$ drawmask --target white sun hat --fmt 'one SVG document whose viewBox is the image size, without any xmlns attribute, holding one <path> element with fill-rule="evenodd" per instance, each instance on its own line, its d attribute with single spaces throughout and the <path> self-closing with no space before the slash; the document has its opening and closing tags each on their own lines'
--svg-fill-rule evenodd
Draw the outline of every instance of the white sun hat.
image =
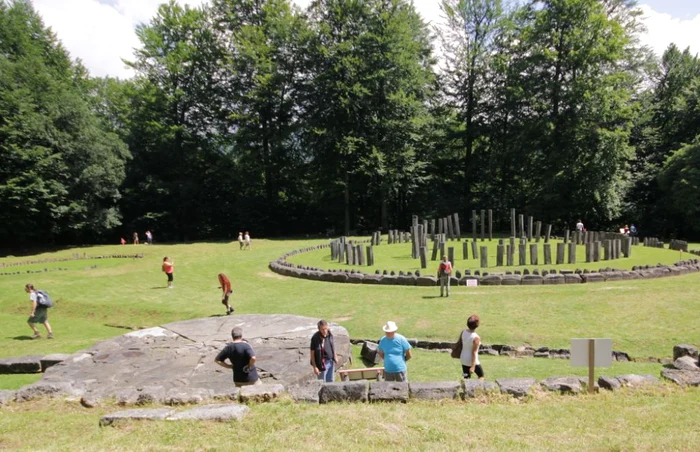
<svg viewBox="0 0 700 452">
<path fill-rule="evenodd" d="M 398 329 L 398 327 L 394 321 L 387 321 L 387 322 L 383 327 L 383 331 L 391 333 L 392 332 L 396 332 Z"/>
</svg>

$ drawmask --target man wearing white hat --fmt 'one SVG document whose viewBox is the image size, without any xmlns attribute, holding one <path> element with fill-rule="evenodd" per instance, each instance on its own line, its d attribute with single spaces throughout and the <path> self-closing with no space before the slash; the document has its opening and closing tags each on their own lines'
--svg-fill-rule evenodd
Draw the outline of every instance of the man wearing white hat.
<svg viewBox="0 0 700 452">
<path fill-rule="evenodd" d="M 385 381 L 392 381 L 407 382 L 407 368 L 406 363 L 411 357 L 411 346 L 407 340 L 403 335 L 396 333 L 398 327 L 394 321 L 388 321 L 382 328 L 386 335 L 379 341 L 378 348 L 378 352 L 380 356 L 384 361 L 384 373 Z"/>
</svg>

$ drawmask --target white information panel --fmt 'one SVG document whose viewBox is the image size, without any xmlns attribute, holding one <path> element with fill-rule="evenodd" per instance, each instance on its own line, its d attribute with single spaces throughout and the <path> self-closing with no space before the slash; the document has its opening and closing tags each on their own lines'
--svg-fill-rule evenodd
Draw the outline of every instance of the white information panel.
<svg viewBox="0 0 700 452">
<path fill-rule="evenodd" d="M 610 367 L 612 364 L 612 339 L 606 338 L 597 338 L 592 340 L 594 341 L 594 361 L 593 365 L 596 367 Z M 578 367 L 589 367 L 589 341 L 592 339 L 571 339 L 571 365 Z"/>
</svg>

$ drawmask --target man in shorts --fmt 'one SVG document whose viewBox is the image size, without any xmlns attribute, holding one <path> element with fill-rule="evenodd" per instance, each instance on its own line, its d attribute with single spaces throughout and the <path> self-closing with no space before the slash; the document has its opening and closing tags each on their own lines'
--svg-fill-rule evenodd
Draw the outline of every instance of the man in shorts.
<svg viewBox="0 0 700 452">
<path fill-rule="evenodd" d="M 218 274 L 218 279 L 220 284 L 220 288 L 221 288 L 223 292 L 222 303 L 226 307 L 227 311 L 226 310 L 226 315 L 230 315 L 235 309 L 229 304 L 229 296 L 233 293 L 230 281 L 226 275 L 222 273 Z"/>
<path fill-rule="evenodd" d="M 26 284 L 25 290 L 29 295 L 31 303 L 31 307 L 30 316 L 27 323 L 34 333 L 31 339 L 38 339 L 42 337 L 35 325 L 39 323 L 43 324 L 47 331 L 47 339 L 53 339 L 53 335 L 51 327 L 48 321 L 48 308 L 38 303 L 38 295 L 35 288 L 32 284 Z"/>
</svg>

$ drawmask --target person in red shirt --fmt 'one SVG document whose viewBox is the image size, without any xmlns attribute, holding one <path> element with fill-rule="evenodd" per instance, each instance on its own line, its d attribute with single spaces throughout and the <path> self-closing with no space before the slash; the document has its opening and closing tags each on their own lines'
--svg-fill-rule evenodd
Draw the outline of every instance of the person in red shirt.
<svg viewBox="0 0 700 452">
<path fill-rule="evenodd" d="M 174 270 L 174 262 L 169 261 L 168 257 L 164 257 L 162 267 L 162 271 L 166 273 L 167 277 L 167 286 L 170 290 L 173 288 Z"/>
<path fill-rule="evenodd" d="M 452 271 L 452 265 L 450 261 L 448 261 L 447 256 L 442 256 L 438 271 L 438 276 L 440 284 L 440 296 L 442 297 L 445 293 L 448 298 L 450 294 L 450 279 Z"/>
<path fill-rule="evenodd" d="M 223 297 L 221 301 L 227 309 L 226 315 L 230 315 L 235 309 L 229 304 L 229 296 L 233 293 L 230 281 L 226 275 L 222 273 L 218 273 L 218 278 L 220 285 L 221 290 L 222 289 L 223 293 Z"/>
</svg>

